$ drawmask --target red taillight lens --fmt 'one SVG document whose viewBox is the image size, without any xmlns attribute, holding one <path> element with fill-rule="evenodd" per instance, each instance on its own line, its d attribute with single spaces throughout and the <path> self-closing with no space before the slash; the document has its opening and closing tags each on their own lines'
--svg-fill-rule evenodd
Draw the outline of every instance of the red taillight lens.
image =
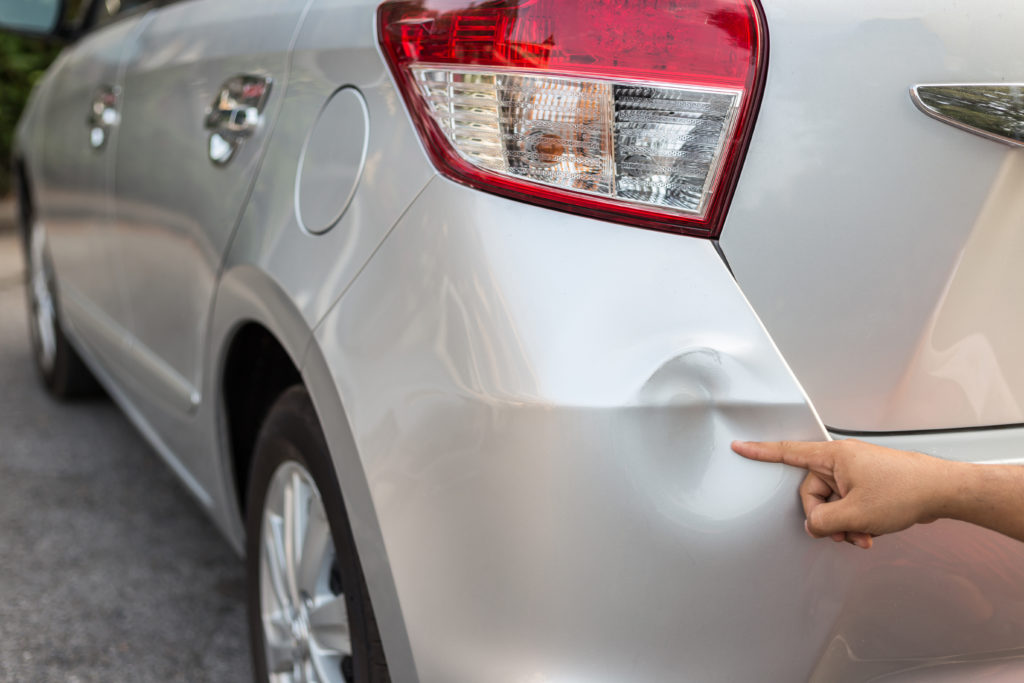
<svg viewBox="0 0 1024 683">
<path fill-rule="evenodd" d="M 710 237 L 718 236 L 753 122 L 765 64 L 766 41 L 756 0 L 497 0 L 474 5 L 462 0 L 387 0 L 378 9 L 378 30 L 382 49 L 435 165 L 448 177 L 480 189 L 547 206 L 636 225 Z"/>
</svg>

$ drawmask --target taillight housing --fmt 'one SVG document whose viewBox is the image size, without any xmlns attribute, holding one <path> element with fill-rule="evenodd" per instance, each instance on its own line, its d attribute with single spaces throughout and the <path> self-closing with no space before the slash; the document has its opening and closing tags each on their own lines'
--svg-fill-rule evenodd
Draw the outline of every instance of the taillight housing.
<svg viewBox="0 0 1024 683">
<path fill-rule="evenodd" d="M 757 0 L 495 0 L 473 3 L 462 0 L 387 0 L 378 9 L 378 35 L 382 50 L 434 165 L 447 177 L 476 188 L 536 204 L 638 226 L 717 238 L 736 182 L 758 106 L 766 64 L 767 38 Z"/>
</svg>

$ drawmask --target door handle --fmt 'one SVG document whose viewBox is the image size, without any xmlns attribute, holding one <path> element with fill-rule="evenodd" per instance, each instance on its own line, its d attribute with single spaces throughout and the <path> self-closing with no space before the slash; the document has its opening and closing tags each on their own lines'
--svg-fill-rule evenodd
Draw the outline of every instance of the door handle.
<svg viewBox="0 0 1024 683">
<path fill-rule="evenodd" d="M 87 119 L 90 146 L 94 149 L 98 150 L 105 146 L 111 128 L 119 123 L 119 114 L 117 108 L 118 90 L 113 86 L 100 86 L 95 92 Z"/>
<path fill-rule="evenodd" d="M 208 143 L 208 152 L 210 160 L 217 165 L 223 165 L 229 162 L 243 142 L 257 131 L 262 121 L 262 115 L 272 84 L 272 78 L 265 76 L 246 74 L 241 74 L 232 77 L 224 82 L 215 100 L 207 109 L 204 121 L 204 128 L 209 132 Z"/>
</svg>

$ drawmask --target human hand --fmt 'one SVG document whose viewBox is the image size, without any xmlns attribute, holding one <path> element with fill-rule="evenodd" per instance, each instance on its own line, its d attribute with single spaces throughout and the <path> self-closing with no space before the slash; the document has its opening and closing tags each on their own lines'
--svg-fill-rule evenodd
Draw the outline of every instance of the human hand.
<svg viewBox="0 0 1024 683">
<path fill-rule="evenodd" d="M 831 537 L 835 541 L 847 541 L 865 549 L 872 547 L 872 537 L 905 529 L 917 523 L 930 522 L 937 518 L 952 463 L 922 454 L 891 449 L 852 439 L 827 442 L 732 442 L 732 450 L 746 458 L 767 462 L 779 462 L 809 470 L 799 490 L 806 517 L 806 530 L 815 538 Z"/>
</svg>

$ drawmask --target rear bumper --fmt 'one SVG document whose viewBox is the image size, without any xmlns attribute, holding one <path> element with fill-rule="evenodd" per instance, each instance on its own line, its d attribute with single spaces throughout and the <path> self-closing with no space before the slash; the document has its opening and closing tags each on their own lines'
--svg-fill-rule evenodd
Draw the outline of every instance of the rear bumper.
<svg viewBox="0 0 1024 683">
<path fill-rule="evenodd" d="M 892 448 L 917 451 L 951 460 L 970 462 L 1024 464 L 1024 427 L 1010 427 L 987 428 L 886 435 L 873 434 L 857 437 Z M 847 438 L 844 434 L 834 433 L 832 438 Z"/>
<path fill-rule="evenodd" d="M 489 196 L 437 178 L 422 192 L 354 283 L 316 330 L 315 341 L 343 401 L 369 491 L 366 510 L 349 511 L 354 520 L 375 516 L 382 539 L 360 544 L 361 553 L 382 547 L 386 557 L 363 557 L 364 566 L 387 562 L 394 584 L 367 576 L 372 596 L 386 616 L 381 621 L 385 648 L 408 648 L 413 677 L 421 681 L 541 681 L 806 680 L 841 635 L 837 623 L 863 624 L 861 580 L 865 574 L 897 587 L 918 575 L 896 567 L 909 542 L 895 541 L 868 555 L 849 546 L 811 541 L 804 533 L 795 489 L 802 475 L 796 470 L 745 461 L 729 451 L 731 439 L 827 438 L 800 388 L 711 243 L 574 217 Z M 925 641 L 935 634 L 934 611 L 888 609 L 882 635 L 909 621 Z M 858 663 L 831 658 L 828 671 L 855 679 Z M 986 535 L 981 539 L 1024 568 L 1024 555 Z M 1002 619 L 990 626 L 1006 641 L 1021 642 Z M 967 557 L 937 571 L 943 576 L 965 572 Z M 934 646 L 934 654 L 948 654 L 949 639 Z M 389 638 L 389 633 L 408 634 L 408 643 Z"/>
<path fill-rule="evenodd" d="M 852 579 L 838 591 L 843 604 L 834 621 L 829 642 L 815 668 L 811 681 L 880 680 L 904 683 L 977 680 L 1005 682 L 1024 680 L 1024 557 L 1024 545 L 988 530 L 944 520 L 875 541 L 877 550 L 865 553 Z M 917 451 L 957 461 L 1024 465 L 1024 428 L 991 428 L 986 429 L 894 435 L 869 435 L 858 437 L 891 448 Z"/>
</svg>

